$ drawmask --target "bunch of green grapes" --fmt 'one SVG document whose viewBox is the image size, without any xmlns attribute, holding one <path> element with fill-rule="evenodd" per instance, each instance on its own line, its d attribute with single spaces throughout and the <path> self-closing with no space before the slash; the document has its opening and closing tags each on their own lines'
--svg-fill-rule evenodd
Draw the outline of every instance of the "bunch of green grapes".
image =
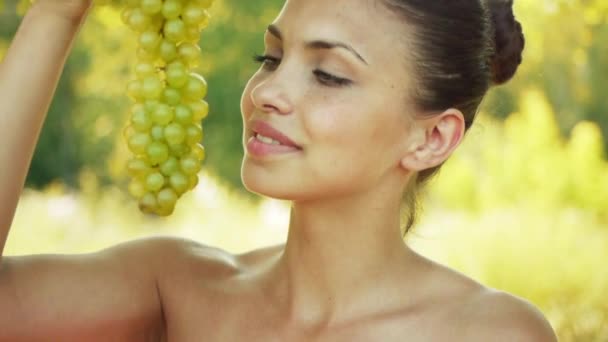
<svg viewBox="0 0 608 342">
<path fill-rule="evenodd" d="M 125 131 L 125 138 L 129 149 L 133 154 L 126 167 L 131 178 L 128 188 L 130 194 L 137 199 L 141 212 L 165 216 L 172 214 L 178 199 L 198 184 L 198 173 L 205 158 L 205 149 L 201 144 L 203 137 L 201 122 L 207 115 L 209 110 L 205 97 L 207 93 L 207 84 L 202 76 L 192 71 L 200 63 L 201 53 L 198 43 L 201 31 L 207 26 L 209 17 L 207 10 L 214 0 L 124 0 L 125 6 L 121 14 L 123 22 L 138 34 L 137 59 L 134 69 L 135 78 L 128 83 L 127 93 L 135 101 L 130 110 L 130 119 Z"/>
<path fill-rule="evenodd" d="M 130 109 L 130 119 L 125 131 L 125 138 L 129 149 L 133 154 L 126 167 L 131 178 L 128 187 L 129 193 L 139 201 L 139 207 L 142 212 L 164 216 L 171 215 L 179 198 L 198 184 L 198 173 L 205 158 L 205 149 L 201 144 L 203 137 L 201 122 L 208 115 L 209 107 L 204 99 L 207 93 L 207 84 L 204 78 L 192 70 L 200 64 L 201 52 L 198 45 L 201 31 L 208 25 L 209 15 L 207 11 L 214 0 L 95 0 L 96 5 L 116 4 L 124 7 L 121 14 L 122 21 L 138 34 L 137 59 L 134 69 L 135 77 L 127 86 L 127 93 L 135 102 Z M 35 0 L 18 0 L 16 10 L 22 16 Z M 4 4 L 4 0 L 0 0 L 0 10 Z"/>
</svg>

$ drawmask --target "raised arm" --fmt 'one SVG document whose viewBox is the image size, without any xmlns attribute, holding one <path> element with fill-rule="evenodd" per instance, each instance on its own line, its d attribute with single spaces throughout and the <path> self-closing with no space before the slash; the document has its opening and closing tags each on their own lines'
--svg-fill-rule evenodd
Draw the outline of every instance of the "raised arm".
<svg viewBox="0 0 608 342">
<path fill-rule="evenodd" d="M 163 325 L 160 292 L 157 283 L 157 275 L 165 253 L 174 253 L 181 244 L 161 239 L 143 240 L 125 244 L 94 254 L 74 256 L 47 255 L 16 257 L 1 256 L 39 134 L 69 51 L 90 6 L 89 0 L 38 0 L 24 18 L 0 68 L 0 342 L 35 341 L 151 341 L 160 336 Z"/>
<path fill-rule="evenodd" d="M 78 5 L 84 8 L 85 1 L 74 1 L 74 5 L 51 8 L 50 1 L 38 1 L 25 16 L 16 34 L 0 67 L 0 250 L 1 256 L 37 141 L 66 60 L 79 28 L 87 13 L 86 9 L 78 11 Z"/>
</svg>

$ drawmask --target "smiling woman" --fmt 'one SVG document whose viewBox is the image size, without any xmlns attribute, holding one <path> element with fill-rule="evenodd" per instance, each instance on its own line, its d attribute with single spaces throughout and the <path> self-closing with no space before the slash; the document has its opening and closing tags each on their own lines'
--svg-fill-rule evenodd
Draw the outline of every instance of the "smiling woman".
<svg viewBox="0 0 608 342">
<path fill-rule="evenodd" d="M 333 0 L 288 0 L 266 33 L 264 54 L 255 58 L 263 64 L 246 85 L 241 99 L 244 156 L 241 170 L 243 183 L 252 193 L 292 201 L 287 243 L 236 255 L 187 240 L 160 238 L 132 241 L 91 255 L 3 257 L 0 272 L 0 341 L 62 340 L 69 341 L 435 341 L 556 341 L 553 331 L 540 312 L 528 302 L 488 287 L 419 255 L 402 241 L 400 222 L 402 197 L 412 198 L 418 188 L 458 147 L 488 89 L 511 78 L 519 65 L 524 42 L 520 27 L 513 17 L 511 1 L 497 0 Z M 0 246 L 4 245 L 32 152 L 71 43 L 86 16 L 87 2 L 39 0 L 26 16 L 0 68 L 0 143 L 14 148 L 0 150 L 0 165 L 13 165 L 0 180 Z M 28 89 L 27 100 L 18 90 Z"/>
</svg>

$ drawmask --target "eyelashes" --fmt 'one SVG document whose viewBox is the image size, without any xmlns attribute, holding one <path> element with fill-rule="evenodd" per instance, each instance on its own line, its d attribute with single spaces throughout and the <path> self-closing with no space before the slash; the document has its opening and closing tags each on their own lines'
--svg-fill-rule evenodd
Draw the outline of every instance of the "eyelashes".
<svg viewBox="0 0 608 342">
<path fill-rule="evenodd" d="M 277 68 L 280 61 L 279 59 L 268 55 L 264 55 L 254 54 L 253 57 L 254 62 L 255 62 L 262 65 L 266 70 L 273 70 Z M 274 69 L 269 69 L 269 68 L 273 68 Z"/>
<path fill-rule="evenodd" d="M 316 68 L 313 72 L 317 81 L 325 86 L 336 87 L 341 87 L 351 85 L 352 81 L 347 79 L 336 76 L 324 71 Z M 281 60 L 278 58 L 268 55 L 264 55 L 254 54 L 253 59 L 255 63 L 262 64 L 262 68 L 267 71 L 273 71 L 277 69 L 280 64 Z"/>
</svg>

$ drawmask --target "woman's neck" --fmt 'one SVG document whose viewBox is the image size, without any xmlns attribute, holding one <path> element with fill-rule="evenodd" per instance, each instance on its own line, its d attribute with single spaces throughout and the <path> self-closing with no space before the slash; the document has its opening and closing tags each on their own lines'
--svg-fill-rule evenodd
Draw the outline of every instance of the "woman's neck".
<svg viewBox="0 0 608 342">
<path fill-rule="evenodd" d="M 413 253 L 403 242 L 400 231 L 399 199 L 388 198 L 385 193 L 319 202 L 293 202 L 287 243 L 272 272 L 274 281 L 275 293 L 280 293 L 279 303 L 287 320 L 296 324 L 329 324 L 348 320 L 368 312 L 373 312 L 373 307 L 390 307 L 395 298 L 403 293 L 402 284 L 410 273 L 408 262 L 413 260 Z"/>
</svg>

